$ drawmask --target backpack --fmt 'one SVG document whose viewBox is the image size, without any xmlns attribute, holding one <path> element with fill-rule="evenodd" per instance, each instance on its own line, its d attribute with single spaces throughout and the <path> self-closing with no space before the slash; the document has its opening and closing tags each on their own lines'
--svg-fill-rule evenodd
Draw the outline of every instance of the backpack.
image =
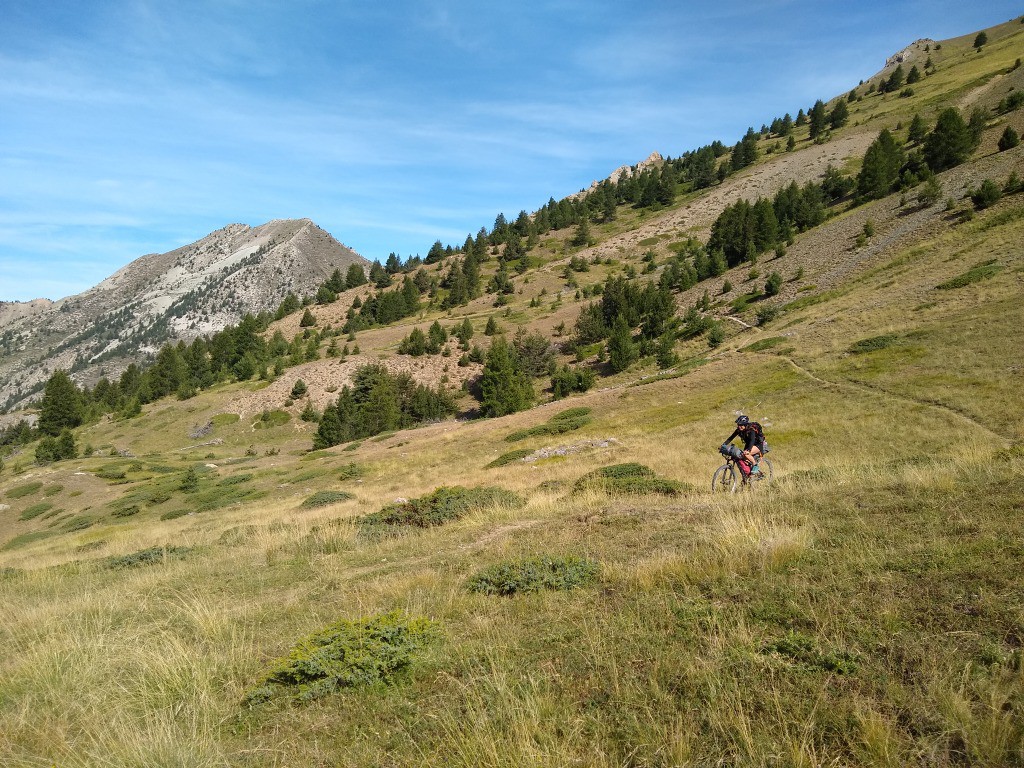
<svg viewBox="0 0 1024 768">
<path fill-rule="evenodd" d="M 749 422 L 749 426 L 755 433 L 757 444 L 763 454 L 767 454 L 770 450 L 762 428 L 759 422 L 752 421 Z"/>
</svg>

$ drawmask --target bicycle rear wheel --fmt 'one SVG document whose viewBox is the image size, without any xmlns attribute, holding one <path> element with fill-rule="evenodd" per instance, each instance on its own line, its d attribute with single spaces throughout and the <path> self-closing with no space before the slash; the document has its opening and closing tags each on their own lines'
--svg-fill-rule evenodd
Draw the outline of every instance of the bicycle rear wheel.
<svg viewBox="0 0 1024 768">
<path fill-rule="evenodd" d="M 735 492 L 739 482 L 738 476 L 734 467 L 729 464 L 724 464 L 715 471 L 712 481 L 712 492 Z"/>
</svg>

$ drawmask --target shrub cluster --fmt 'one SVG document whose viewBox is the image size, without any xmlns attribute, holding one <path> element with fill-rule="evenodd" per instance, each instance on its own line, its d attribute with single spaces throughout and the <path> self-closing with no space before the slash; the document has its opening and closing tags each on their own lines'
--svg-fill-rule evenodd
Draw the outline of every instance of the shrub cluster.
<svg viewBox="0 0 1024 768">
<path fill-rule="evenodd" d="M 377 512 L 366 516 L 361 521 L 364 526 L 410 526 L 424 528 L 440 525 L 459 518 L 473 510 L 499 505 L 519 508 L 525 505 L 525 500 L 513 492 L 497 487 L 485 487 L 467 488 L 456 486 L 452 487 L 440 487 L 430 494 L 416 499 L 389 504 Z"/>
<path fill-rule="evenodd" d="M 491 595 L 507 596 L 544 590 L 568 590 L 591 583 L 596 579 L 599 569 L 598 563 L 587 559 L 572 556 L 559 558 L 546 556 L 539 556 L 500 563 L 484 568 L 469 579 L 468 586 L 470 591 Z"/>
<path fill-rule="evenodd" d="M 395 683 L 401 674 L 409 668 L 418 652 L 430 642 L 435 634 L 435 623 L 425 618 L 406 618 L 396 611 L 360 620 L 341 620 L 302 640 L 293 647 L 287 656 L 276 663 L 261 683 L 247 694 L 242 703 L 250 707 L 263 703 L 282 693 L 290 694 L 295 700 L 305 702 L 351 687 Z"/>
<path fill-rule="evenodd" d="M 817 668 L 833 674 L 846 675 L 856 672 L 858 665 L 856 656 L 847 652 L 822 650 L 817 645 L 812 638 L 797 632 L 789 632 L 786 636 L 763 647 L 761 653 L 775 653 L 811 667 Z"/>
<path fill-rule="evenodd" d="M 590 413 L 591 409 L 586 407 L 577 407 L 558 413 L 546 422 L 536 426 L 511 433 L 504 438 L 508 442 L 515 442 L 535 436 L 550 435 L 558 435 L 581 428 L 591 422 Z"/>
<path fill-rule="evenodd" d="M 119 570 L 146 565 L 161 563 L 171 559 L 179 559 L 185 557 L 191 552 L 191 548 L 174 546 L 156 546 L 125 555 L 108 557 L 104 562 L 105 567 L 115 570 Z"/>
<path fill-rule="evenodd" d="M 487 464 L 485 468 L 495 468 L 507 465 L 520 460 L 528 456 L 533 452 L 529 449 L 516 449 L 505 453 Z"/>
<path fill-rule="evenodd" d="M 589 490 L 596 490 L 611 494 L 648 494 L 652 493 L 675 496 L 692 489 L 689 485 L 659 477 L 654 471 L 642 464 L 631 462 L 599 468 L 579 478 L 573 486 L 573 492 L 577 493 Z"/>
<path fill-rule="evenodd" d="M 887 348 L 897 343 L 900 338 L 894 334 L 885 334 L 878 336 L 872 337 L 860 340 L 852 344 L 847 350 L 852 354 L 863 354 Z"/>
<path fill-rule="evenodd" d="M 325 490 L 316 492 L 304 500 L 301 505 L 302 508 L 316 508 L 331 505 L 356 498 L 353 494 L 343 491 L 337 491 Z"/>
<path fill-rule="evenodd" d="M 987 260 L 976 265 L 965 273 L 935 286 L 939 289 L 944 290 L 950 290 L 960 288 L 985 279 L 993 277 L 1003 268 L 993 260 Z"/>
</svg>

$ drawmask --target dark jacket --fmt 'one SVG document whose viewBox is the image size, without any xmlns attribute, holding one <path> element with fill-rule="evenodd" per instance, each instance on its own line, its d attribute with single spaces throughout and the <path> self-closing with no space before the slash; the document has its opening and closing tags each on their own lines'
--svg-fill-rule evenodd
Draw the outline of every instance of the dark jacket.
<svg viewBox="0 0 1024 768">
<path fill-rule="evenodd" d="M 751 427 L 749 427 L 741 433 L 738 428 L 729 436 L 725 442 L 729 443 L 738 436 L 743 438 L 744 444 L 744 451 L 749 451 L 755 444 L 762 453 L 764 450 L 764 435 Z"/>
</svg>

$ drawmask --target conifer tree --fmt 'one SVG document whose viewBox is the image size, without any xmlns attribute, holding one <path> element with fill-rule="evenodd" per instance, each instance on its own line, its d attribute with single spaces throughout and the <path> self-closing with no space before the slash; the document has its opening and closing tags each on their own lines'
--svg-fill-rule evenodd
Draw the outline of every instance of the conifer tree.
<svg viewBox="0 0 1024 768">
<path fill-rule="evenodd" d="M 56 437 L 64 430 L 79 426 L 84 420 L 84 405 L 80 391 L 64 370 L 58 370 L 51 376 L 46 385 L 40 405 L 38 428 L 42 433 Z"/>
<path fill-rule="evenodd" d="M 483 415 L 491 417 L 507 415 L 528 408 L 533 402 L 534 394 L 531 382 L 521 368 L 514 349 L 502 336 L 496 336 L 493 341 L 490 349 L 487 354 L 481 379 L 481 411 Z"/>
<path fill-rule="evenodd" d="M 888 195 L 894 188 L 899 178 L 899 173 L 904 159 L 902 150 L 887 129 L 883 129 L 876 140 L 871 144 L 865 154 L 862 167 L 858 175 L 857 190 L 859 197 L 867 199 L 877 199 Z"/>
<path fill-rule="evenodd" d="M 625 370 L 638 359 L 639 353 L 636 345 L 632 339 L 632 332 L 624 315 L 618 314 L 613 323 L 607 346 L 609 362 L 612 371 L 617 373 Z"/>
<path fill-rule="evenodd" d="M 935 127 L 925 140 L 923 150 L 924 159 L 931 170 L 937 173 L 958 165 L 966 160 L 976 145 L 970 127 L 956 108 L 950 107 L 940 113 Z"/>
</svg>

